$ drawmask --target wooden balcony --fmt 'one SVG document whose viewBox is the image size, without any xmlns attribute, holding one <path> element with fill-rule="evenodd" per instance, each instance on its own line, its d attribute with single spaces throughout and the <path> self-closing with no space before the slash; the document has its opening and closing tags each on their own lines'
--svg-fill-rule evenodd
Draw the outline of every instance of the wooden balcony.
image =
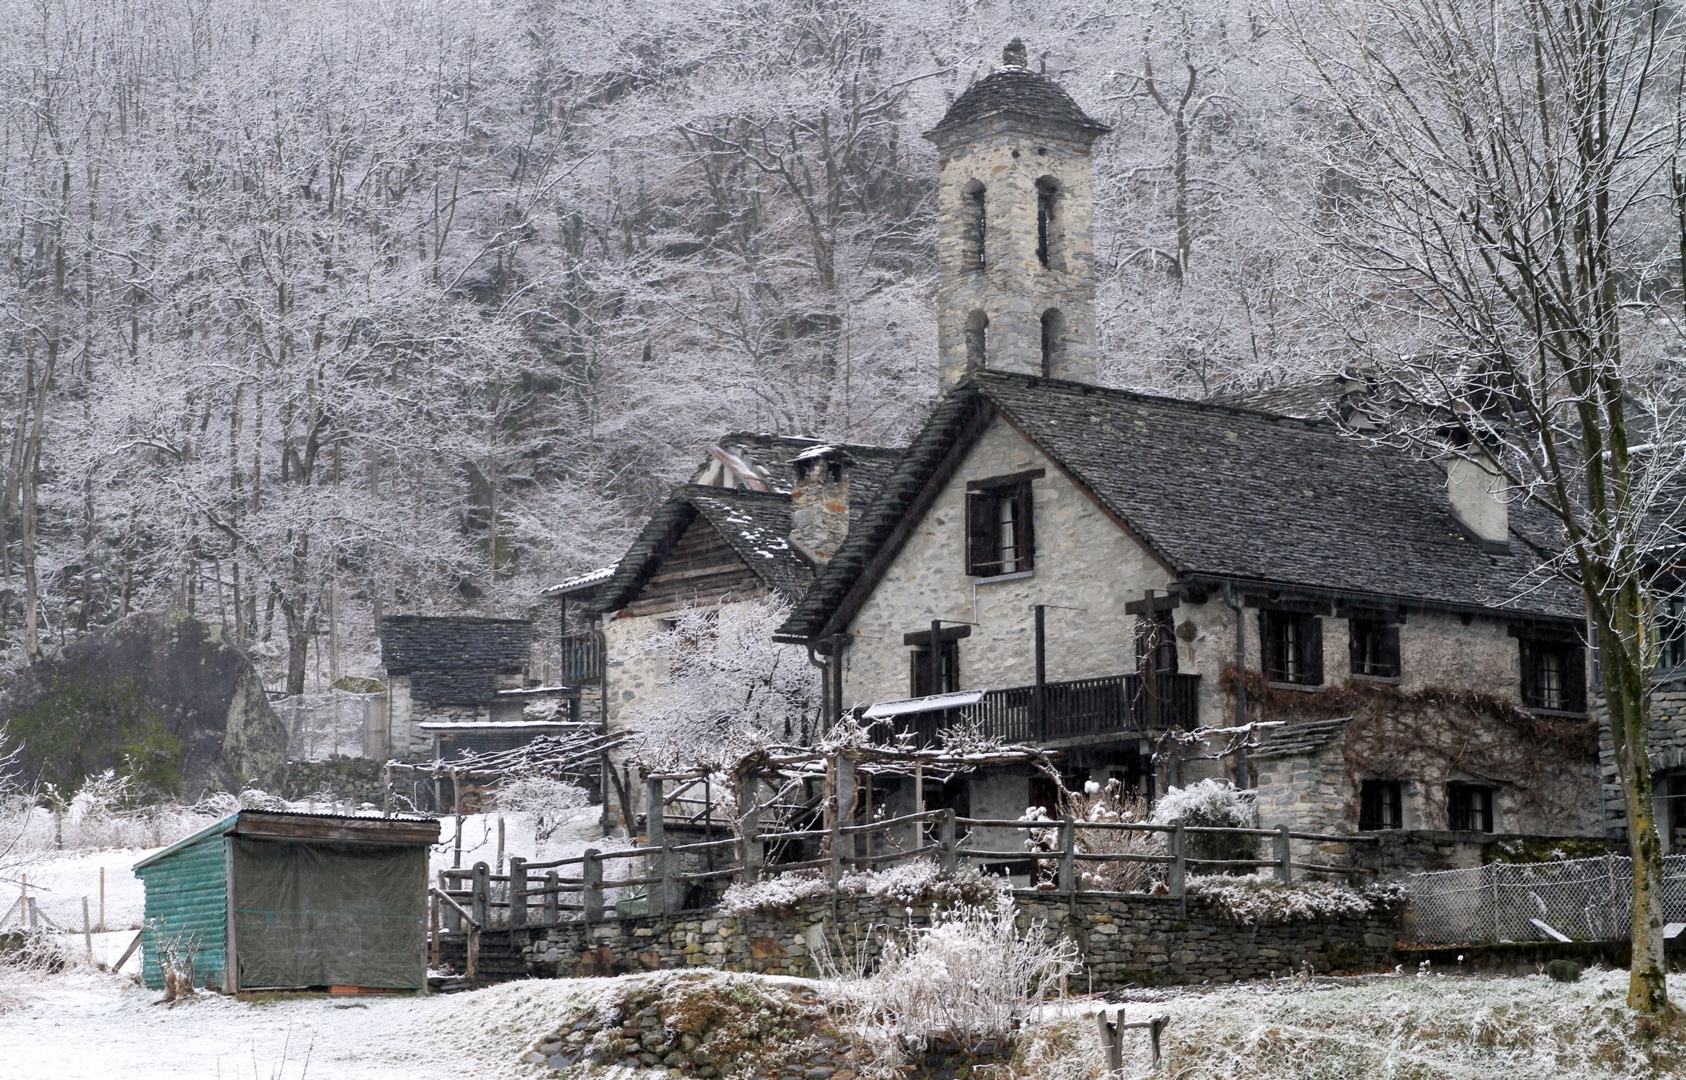
<svg viewBox="0 0 1686 1080">
<path fill-rule="evenodd" d="M 603 675 L 603 661 L 601 645 L 595 633 L 564 634 L 561 639 L 561 681 L 569 685 L 600 680 Z"/>
<path fill-rule="evenodd" d="M 937 732 L 960 723 L 977 722 L 983 735 L 1009 742 L 1040 744 L 1081 737 L 1176 729 L 1191 730 L 1197 726 L 1199 675 L 1164 674 L 1147 677 L 1129 674 L 1047 684 L 1041 688 L 1039 704 L 1037 686 L 1026 686 L 987 691 L 979 703 L 955 709 L 907 714 L 893 718 L 895 733 L 916 733 L 915 745 L 937 745 Z"/>
</svg>

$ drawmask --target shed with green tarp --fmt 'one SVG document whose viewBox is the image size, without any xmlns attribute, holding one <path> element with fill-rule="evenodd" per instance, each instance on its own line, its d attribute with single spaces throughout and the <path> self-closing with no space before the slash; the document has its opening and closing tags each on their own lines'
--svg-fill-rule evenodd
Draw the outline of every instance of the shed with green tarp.
<svg viewBox="0 0 1686 1080">
<path fill-rule="evenodd" d="M 429 846 L 438 842 L 439 824 L 436 819 L 341 816 L 258 810 L 242 810 L 138 863 L 133 870 L 146 886 L 142 979 L 154 989 L 164 986 L 160 958 L 174 952 L 177 965 L 191 955 L 194 984 L 230 992 L 254 990 L 422 990 L 426 984 L 426 912 Z"/>
</svg>

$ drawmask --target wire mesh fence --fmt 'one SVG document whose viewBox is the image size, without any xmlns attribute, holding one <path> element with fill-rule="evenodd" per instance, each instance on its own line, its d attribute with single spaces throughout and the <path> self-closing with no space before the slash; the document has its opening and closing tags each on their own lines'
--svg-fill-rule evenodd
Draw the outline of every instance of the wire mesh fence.
<svg viewBox="0 0 1686 1080">
<path fill-rule="evenodd" d="M 383 753 L 380 744 L 385 724 L 385 694 L 359 694 L 335 690 L 281 698 L 270 703 L 287 728 L 289 737 L 288 758 L 297 761 L 318 761 L 337 756 L 374 757 Z"/>
<path fill-rule="evenodd" d="M 1632 903 L 1632 871 L 1628 856 L 1610 855 L 1596 858 L 1525 864 L 1491 863 L 1480 867 L 1412 875 L 1410 886 L 1416 940 L 1426 943 L 1463 944 L 1548 940 L 1552 936 L 1544 926 L 1573 940 L 1616 940 L 1628 937 Z M 1686 855 L 1664 857 L 1664 920 L 1686 922 Z"/>
</svg>

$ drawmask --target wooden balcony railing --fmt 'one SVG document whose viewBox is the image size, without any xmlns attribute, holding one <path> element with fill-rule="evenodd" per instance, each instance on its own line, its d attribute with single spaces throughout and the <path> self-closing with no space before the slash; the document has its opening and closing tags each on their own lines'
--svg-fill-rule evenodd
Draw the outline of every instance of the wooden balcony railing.
<svg viewBox="0 0 1686 1080">
<path fill-rule="evenodd" d="M 565 683 L 577 683 L 599 680 L 603 674 L 603 659 L 600 641 L 593 632 L 562 635 L 561 644 L 561 680 Z"/>
<path fill-rule="evenodd" d="M 1159 674 L 1144 679 L 1135 673 L 1082 680 L 1044 684 L 1041 688 L 1026 686 L 987 691 L 979 703 L 954 710 L 909 714 L 895 718 L 897 733 L 914 732 L 916 745 L 937 745 L 937 733 L 960 722 L 976 722 L 984 735 L 1008 742 L 1041 743 L 1077 737 L 1174 728 L 1190 731 L 1197 726 L 1199 675 Z"/>
</svg>

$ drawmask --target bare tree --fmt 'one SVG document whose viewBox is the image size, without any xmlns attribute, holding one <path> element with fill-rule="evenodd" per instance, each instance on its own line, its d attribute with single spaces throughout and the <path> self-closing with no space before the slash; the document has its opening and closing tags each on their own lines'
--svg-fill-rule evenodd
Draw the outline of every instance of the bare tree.
<svg viewBox="0 0 1686 1080">
<path fill-rule="evenodd" d="M 1662 852 L 1654 818 L 1648 749 L 1653 616 L 1648 594 L 1660 564 L 1679 550 L 1679 486 L 1686 432 L 1678 379 L 1681 280 L 1662 256 L 1679 250 L 1668 181 L 1679 153 L 1675 122 L 1683 44 L 1669 8 L 1654 3 L 1614 4 L 1604 0 L 1374 0 L 1352 7 L 1326 2 L 1310 13 L 1282 12 L 1310 68 L 1320 108 L 1345 131 L 1323 145 L 1327 185 L 1314 219 L 1369 284 L 1354 306 L 1353 332 L 1370 351 L 1377 391 L 1373 416 L 1397 443 L 1501 475 L 1522 521 L 1542 513 L 1551 525 L 1528 538 L 1553 553 L 1548 568 L 1583 594 L 1625 808 L 1634 879 L 1629 1006 L 1648 1014 L 1667 1011 L 1662 934 Z"/>
</svg>

